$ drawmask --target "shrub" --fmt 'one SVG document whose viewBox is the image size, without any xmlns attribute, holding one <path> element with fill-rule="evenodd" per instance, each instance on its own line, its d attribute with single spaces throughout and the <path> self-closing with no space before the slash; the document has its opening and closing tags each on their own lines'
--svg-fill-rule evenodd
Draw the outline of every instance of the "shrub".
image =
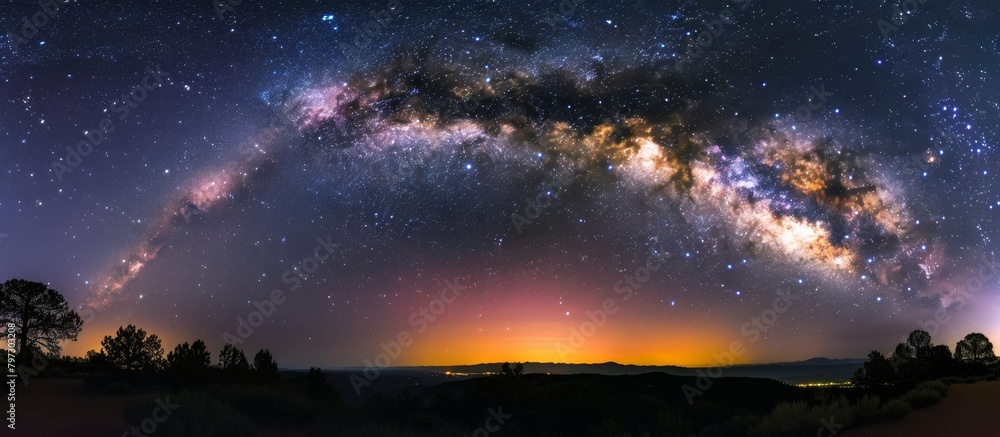
<svg viewBox="0 0 1000 437">
<path fill-rule="evenodd" d="M 904 400 L 914 408 L 923 408 L 938 403 L 942 397 L 941 393 L 932 389 L 922 388 L 916 388 L 906 393 L 902 399 Z"/>
<path fill-rule="evenodd" d="M 156 437 L 204 435 L 227 435 L 256 436 L 257 432 L 247 419 L 231 407 L 204 392 L 185 391 L 179 394 L 162 395 L 161 400 L 180 406 L 161 423 L 157 423 L 155 433 Z M 150 398 L 125 404 L 124 415 L 130 425 L 140 427 L 144 420 L 152 418 L 153 411 L 158 405 L 156 401 Z"/>
<path fill-rule="evenodd" d="M 917 386 L 916 389 L 919 390 L 923 389 L 935 391 L 939 393 L 943 397 L 947 396 L 948 387 L 946 384 L 940 381 L 926 381 Z"/>
<path fill-rule="evenodd" d="M 691 421 L 686 419 L 682 414 L 667 411 L 660 413 L 657 417 L 657 429 L 661 435 L 677 436 L 678 435 L 690 435 L 693 430 L 693 425 Z"/>
<path fill-rule="evenodd" d="M 347 428 L 335 434 L 329 430 L 325 430 L 325 435 L 335 435 L 345 437 L 363 436 L 380 437 L 421 437 L 423 436 L 412 431 L 406 430 L 398 425 L 393 424 L 375 423 L 364 423 L 351 427 Z M 465 435 L 456 432 L 454 435 Z"/>
<path fill-rule="evenodd" d="M 947 376 L 949 377 L 939 378 L 937 381 L 941 382 L 947 385 L 953 385 L 962 382 L 963 378 L 956 376 Z"/>
<path fill-rule="evenodd" d="M 272 424 L 290 424 L 307 422 L 311 420 L 324 409 L 321 403 L 308 398 L 305 394 L 288 392 L 267 386 L 228 386 L 217 387 L 210 391 L 212 396 L 229 404 L 250 417 L 257 423 Z"/>
<path fill-rule="evenodd" d="M 784 401 L 777 404 L 773 410 L 763 418 L 756 429 L 762 434 L 774 437 L 783 436 L 791 436 L 798 435 L 802 429 L 812 428 L 815 433 L 815 424 L 820 422 L 809 423 L 808 415 L 809 411 L 808 405 L 803 401 Z"/>
<path fill-rule="evenodd" d="M 747 435 L 748 430 L 754 430 L 759 429 L 761 419 L 758 416 L 749 415 L 745 416 L 737 416 L 722 424 L 713 424 L 706 427 L 697 435 L 701 437 L 725 437 L 737 435 L 738 436 Z"/>
<path fill-rule="evenodd" d="M 882 415 L 892 420 L 900 419 L 910 413 L 912 409 L 908 402 L 897 399 L 889 402 L 882 408 Z"/>
<path fill-rule="evenodd" d="M 860 423 L 867 423 L 875 421 L 880 415 L 879 409 L 881 405 L 881 399 L 877 396 L 871 395 L 869 394 L 864 396 L 857 401 L 853 408 L 855 420 Z"/>
<path fill-rule="evenodd" d="M 609 418 L 605 418 L 601 424 L 593 430 L 592 435 L 595 437 L 614 437 L 622 435 L 625 432 L 624 427 L 613 420 Z"/>
</svg>

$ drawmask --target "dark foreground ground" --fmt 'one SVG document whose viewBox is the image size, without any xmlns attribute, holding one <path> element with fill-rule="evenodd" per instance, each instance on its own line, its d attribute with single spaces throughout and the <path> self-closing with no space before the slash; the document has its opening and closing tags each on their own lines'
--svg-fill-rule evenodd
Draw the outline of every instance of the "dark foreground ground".
<svg viewBox="0 0 1000 437">
<path fill-rule="evenodd" d="M 947 396 L 938 404 L 910 414 L 902 419 L 845 432 L 845 437 L 898 437 L 933 436 L 971 436 L 994 437 L 1000 436 L 1000 381 L 985 381 L 973 384 L 956 384 L 951 386 Z"/>
<path fill-rule="evenodd" d="M 852 404 L 863 394 L 852 389 L 822 390 L 795 387 L 772 380 L 751 378 L 720 378 L 691 406 L 679 387 L 694 382 L 694 378 L 658 373 L 638 375 L 526 375 L 515 380 L 492 377 L 455 380 L 436 384 L 415 384 L 396 395 L 380 394 L 356 407 L 337 402 L 318 404 L 293 394 L 298 387 L 297 379 L 287 378 L 271 385 L 255 384 L 217 385 L 184 395 L 163 387 L 135 387 L 116 393 L 85 379 L 33 379 L 28 386 L 18 386 L 17 430 L 6 435 L 45 436 L 119 436 L 130 431 L 127 411 L 139 412 L 131 415 L 133 424 L 151 414 L 154 399 L 170 395 L 173 401 L 183 403 L 180 410 L 151 435 L 233 435 L 290 436 L 387 436 L 489 435 L 493 437 L 539 436 L 624 436 L 697 435 L 701 436 L 756 435 L 768 436 L 821 435 L 821 419 L 842 412 L 833 398 L 840 397 Z M 1000 436 L 1000 381 L 985 381 L 972 384 L 954 383 L 941 403 L 913 411 L 898 421 L 880 418 L 838 431 L 837 436 Z M 495 432 L 475 434 L 494 410 L 506 421 Z M 783 416 L 777 404 L 790 402 L 807 405 L 797 410 L 786 408 Z M 781 423 L 804 419 L 804 426 L 793 429 L 782 427 Z M 195 426 L 204 422 L 212 425 L 206 429 Z"/>
</svg>

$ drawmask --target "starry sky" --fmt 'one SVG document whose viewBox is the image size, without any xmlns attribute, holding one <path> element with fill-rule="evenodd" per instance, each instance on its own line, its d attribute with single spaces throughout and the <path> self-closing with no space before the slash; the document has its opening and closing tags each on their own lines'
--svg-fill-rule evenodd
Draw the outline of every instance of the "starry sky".
<svg viewBox="0 0 1000 437">
<path fill-rule="evenodd" d="M 65 344 L 64 354 L 82 355 L 119 326 L 134 323 L 162 337 L 165 348 L 201 337 L 214 352 L 277 289 L 284 298 L 240 341 L 244 350 L 271 349 L 282 367 L 359 366 L 404 330 L 413 338 L 391 365 L 444 365 L 502 361 L 606 362 L 704 366 L 736 340 L 747 347 L 738 363 L 764 363 L 826 357 L 864 357 L 872 348 L 887 351 L 909 331 L 928 326 L 936 343 L 951 344 L 973 330 L 1000 340 L 995 214 L 1000 213 L 1000 191 L 995 181 L 1000 103 L 1000 14 L 988 0 L 930 1 L 901 14 L 893 1 L 444 1 L 241 2 L 151 1 L 141 5 L 89 0 L 68 2 L 48 16 L 36 2 L 5 2 L 0 28 L 0 277 L 46 281 L 88 320 L 78 342 Z M 559 350 L 610 301 L 616 308 L 572 350 Z M 794 296 L 781 312 L 770 311 L 781 296 Z"/>
</svg>

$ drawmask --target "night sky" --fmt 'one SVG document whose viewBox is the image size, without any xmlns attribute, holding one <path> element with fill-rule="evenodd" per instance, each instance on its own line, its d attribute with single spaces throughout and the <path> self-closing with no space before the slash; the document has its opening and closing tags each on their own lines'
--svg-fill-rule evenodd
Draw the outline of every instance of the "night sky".
<svg viewBox="0 0 1000 437">
<path fill-rule="evenodd" d="M 4 2 L 0 10 L 0 277 L 48 282 L 88 319 L 78 342 L 67 343 L 63 353 L 81 356 L 120 326 L 132 323 L 160 336 L 167 350 L 180 342 L 204 338 L 213 352 L 277 288 L 284 300 L 239 346 L 251 352 L 269 347 L 282 367 L 360 366 L 403 330 L 414 340 L 391 365 L 445 365 L 501 361 L 545 361 L 704 365 L 736 340 L 746 345 L 739 362 L 760 363 L 827 357 L 864 357 L 872 348 L 888 352 L 904 335 L 937 316 L 933 341 L 950 345 L 971 331 L 1000 340 L 1000 276 L 994 274 L 1000 190 L 996 181 L 1000 110 L 1000 15 L 993 1 L 929 1 L 900 16 L 893 1 L 540 1 L 245 2 L 219 8 L 210 1 L 94 2 L 66 3 L 33 34 L 20 19 L 44 12 L 37 2 Z M 578 349 L 558 351 L 610 298 L 617 308 Z M 752 326 L 782 295 L 793 297 L 762 331 Z"/>
</svg>

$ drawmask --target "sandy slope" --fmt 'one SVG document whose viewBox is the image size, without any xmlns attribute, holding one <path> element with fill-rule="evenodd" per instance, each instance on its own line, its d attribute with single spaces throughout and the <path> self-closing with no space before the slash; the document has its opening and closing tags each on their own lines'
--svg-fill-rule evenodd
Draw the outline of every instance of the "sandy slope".
<svg viewBox="0 0 1000 437">
<path fill-rule="evenodd" d="M 1000 381 L 988 381 L 974 384 L 957 384 L 950 386 L 948 394 L 939 404 L 912 412 L 901 420 L 871 426 L 845 432 L 839 434 L 848 437 L 882 437 L 953 436 L 1000 437 Z"/>
</svg>

